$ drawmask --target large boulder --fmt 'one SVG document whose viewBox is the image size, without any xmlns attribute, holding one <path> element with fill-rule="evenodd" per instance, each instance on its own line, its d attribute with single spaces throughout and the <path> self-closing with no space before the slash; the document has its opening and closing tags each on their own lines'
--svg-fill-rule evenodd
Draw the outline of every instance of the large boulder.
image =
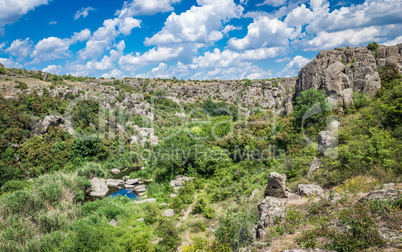
<svg viewBox="0 0 402 252">
<path fill-rule="evenodd" d="M 95 177 L 91 179 L 91 191 L 89 195 L 93 197 L 105 197 L 108 192 L 108 187 L 106 182 L 105 179 L 100 179 L 97 177 Z"/>
<path fill-rule="evenodd" d="M 256 234 L 257 238 L 259 238 L 263 237 L 266 233 L 266 228 L 275 225 L 278 220 L 279 219 L 284 217 L 285 213 L 285 205 L 280 199 L 273 197 L 268 196 L 258 204 L 259 218 L 257 226 Z"/>
<path fill-rule="evenodd" d="M 319 132 L 318 137 L 318 147 L 320 151 L 321 152 L 325 155 L 335 158 L 337 157 L 337 152 L 333 150 L 338 146 L 338 134 L 339 122 L 335 120 L 330 123 L 329 129 L 322 131 Z"/>
<path fill-rule="evenodd" d="M 44 120 L 36 124 L 33 129 L 32 133 L 35 135 L 39 134 L 43 134 L 47 133 L 50 127 L 55 127 L 61 125 L 64 121 L 63 117 L 62 116 L 54 115 L 49 115 L 45 117 Z"/>
<path fill-rule="evenodd" d="M 146 185 L 138 185 L 134 187 L 133 190 L 134 192 L 138 193 L 142 193 L 146 192 L 147 188 Z"/>
<path fill-rule="evenodd" d="M 297 189 L 297 193 L 298 195 L 303 197 L 304 196 L 308 197 L 315 196 L 317 197 L 322 195 L 324 191 L 323 190 L 320 186 L 316 185 L 308 184 L 299 184 Z"/>
<path fill-rule="evenodd" d="M 314 158 L 310 165 L 309 170 L 307 174 L 307 178 L 311 178 L 311 177 L 315 171 L 317 171 L 320 167 L 322 161 L 320 161 L 322 160 L 316 157 L 314 157 Z"/>
<path fill-rule="evenodd" d="M 124 181 L 120 179 L 107 179 L 107 185 L 110 187 L 122 187 L 124 185 Z"/>
<path fill-rule="evenodd" d="M 273 172 L 269 174 L 268 181 L 265 189 L 264 196 L 269 196 L 281 198 L 285 198 L 287 197 L 286 188 L 286 175 L 282 174 L 279 174 L 275 172 Z"/>
</svg>

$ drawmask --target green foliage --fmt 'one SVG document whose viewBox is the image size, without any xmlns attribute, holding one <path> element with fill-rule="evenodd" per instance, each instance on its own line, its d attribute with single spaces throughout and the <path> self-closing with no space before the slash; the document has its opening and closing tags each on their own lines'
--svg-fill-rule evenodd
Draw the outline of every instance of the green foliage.
<svg viewBox="0 0 402 252">
<path fill-rule="evenodd" d="M 5 182 L 3 186 L 1 187 L 0 192 L 2 193 L 13 192 L 15 191 L 24 189 L 30 186 L 30 182 L 29 181 L 19 180 L 10 180 L 6 182 Z"/>
<path fill-rule="evenodd" d="M 0 67 L 0 74 L 6 74 L 6 69 L 2 67 Z"/>
<path fill-rule="evenodd" d="M 195 214 L 203 214 L 206 218 L 211 219 L 213 218 L 215 214 L 215 210 L 213 208 L 209 207 L 207 202 L 204 198 L 200 198 L 202 199 L 198 200 L 196 204 L 193 209 L 192 213 Z"/>
<path fill-rule="evenodd" d="M 27 84 L 21 81 L 15 81 L 18 85 L 14 87 L 17 88 L 18 88 L 22 90 L 28 89 L 28 88 Z"/>
<path fill-rule="evenodd" d="M 248 245 L 253 242 L 253 236 L 252 231 L 253 225 L 255 221 L 254 216 L 247 214 L 231 212 L 229 210 L 224 217 L 219 220 L 219 226 L 215 233 L 218 241 L 223 244 L 229 245 L 231 249 L 236 250 L 240 248 Z"/>
<path fill-rule="evenodd" d="M 378 50 L 379 46 L 377 42 L 372 42 L 368 44 L 367 47 L 370 51 L 376 52 Z"/>
<path fill-rule="evenodd" d="M 84 139 L 78 138 L 73 140 L 71 147 L 70 158 L 74 161 L 72 162 L 78 165 L 83 163 L 87 161 L 93 161 L 97 160 L 102 159 L 106 156 L 105 148 L 103 144 L 102 139 L 98 137 L 93 137 L 89 139 Z"/>
<path fill-rule="evenodd" d="M 94 177 L 104 177 L 105 173 L 100 164 L 96 163 L 87 163 L 78 170 L 78 174 L 79 176 L 83 176 L 87 178 L 91 179 Z"/>
<path fill-rule="evenodd" d="M 206 113 L 210 116 L 222 116 L 227 115 L 231 117 L 233 121 L 236 121 L 238 117 L 238 108 L 234 105 L 228 105 L 225 103 L 219 102 L 215 102 L 210 99 L 207 99 L 203 102 L 202 107 Z"/>
<path fill-rule="evenodd" d="M 331 109 L 329 104 L 325 101 L 326 97 L 322 90 L 317 90 L 312 88 L 303 92 L 296 98 L 294 114 L 296 120 L 297 126 L 302 128 L 312 126 L 310 125 L 318 123 L 318 128 L 322 128 L 325 124 L 327 118 L 330 113 Z"/>
</svg>

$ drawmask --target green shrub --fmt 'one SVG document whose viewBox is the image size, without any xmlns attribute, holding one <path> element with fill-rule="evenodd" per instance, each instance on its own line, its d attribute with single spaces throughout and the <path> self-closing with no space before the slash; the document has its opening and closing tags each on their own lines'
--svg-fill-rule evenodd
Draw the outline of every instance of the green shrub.
<svg viewBox="0 0 402 252">
<path fill-rule="evenodd" d="M 229 246 L 234 250 L 236 250 L 240 248 L 248 245 L 253 242 L 253 235 L 252 230 L 254 227 L 255 217 L 251 215 L 247 214 L 231 212 L 229 209 L 225 216 L 219 220 L 219 226 L 215 234 L 217 239 L 221 244 L 225 244 Z"/>
<path fill-rule="evenodd" d="M 376 52 L 378 50 L 379 46 L 377 42 L 372 42 L 368 44 L 367 47 L 370 51 Z"/>
</svg>

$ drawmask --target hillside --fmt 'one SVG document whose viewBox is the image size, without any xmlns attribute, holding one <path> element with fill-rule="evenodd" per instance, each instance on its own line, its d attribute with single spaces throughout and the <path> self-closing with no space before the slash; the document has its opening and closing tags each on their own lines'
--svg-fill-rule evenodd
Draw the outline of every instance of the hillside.
<svg viewBox="0 0 402 252">
<path fill-rule="evenodd" d="M 144 79 L 136 78 L 110 79 L 52 75 L 44 72 L 0 67 L 0 251 L 320 251 L 307 249 L 317 248 L 323 251 L 402 251 L 402 124 L 402 44 L 394 46 L 379 46 L 372 42 L 367 47 L 341 48 L 321 52 L 299 72 L 298 77 L 263 80 L 212 80 Z M 124 193 L 129 197 L 108 197 L 112 193 Z"/>
</svg>

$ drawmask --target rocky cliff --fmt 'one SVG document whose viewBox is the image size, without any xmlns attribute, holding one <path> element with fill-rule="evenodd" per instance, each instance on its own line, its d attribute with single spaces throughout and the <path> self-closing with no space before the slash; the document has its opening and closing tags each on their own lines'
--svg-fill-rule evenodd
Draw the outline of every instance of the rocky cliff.
<svg viewBox="0 0 402 252">
<path fill-rule="evenodd" d="M 350 48 L 348 47 L 331 50 L 322 51 L 299 72 L 295 87 L 295 96 L 310 88 L 323 89 L 333 103 L 341 105 L 348 105 L 353 103 L 352 95 L 352 91 L 361 91 L 374 94 L 381 86 L 381 82 L 379 74 L 379 70 L 385 67 L 393 68 L 402 73 L 402 44 L 392 46 L 380 46 L 377 50 L 371 51 L 366 47 L 362 47 Z"/>
</svg>

